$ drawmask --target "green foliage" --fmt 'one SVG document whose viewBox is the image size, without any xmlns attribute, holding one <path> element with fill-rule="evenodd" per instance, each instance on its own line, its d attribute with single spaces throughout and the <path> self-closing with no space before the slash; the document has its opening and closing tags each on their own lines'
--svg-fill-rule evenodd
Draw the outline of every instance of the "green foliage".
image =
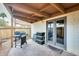
<svg viewBox="0 0 79 59">
<path fill-rule="evenodd" d="M 0 19 L 0 26 L 7 26 L 7 22 L 3 19 L 8 16 L 4 13 L 0 13 L 0 17 L 4 18 L 2 19 Z"/>
<path fill-rule="evenodd" d="M 4 20 L 4 17 L 6 17 L 8 16 L 4 13 L 0 13 L 0 18 L 1 16 Z"/>
<path fill-rule="evenodd" d="M 7 26 L 7 22 L 2 19 L 0 19 L 0 26 Z"/>
</svg>

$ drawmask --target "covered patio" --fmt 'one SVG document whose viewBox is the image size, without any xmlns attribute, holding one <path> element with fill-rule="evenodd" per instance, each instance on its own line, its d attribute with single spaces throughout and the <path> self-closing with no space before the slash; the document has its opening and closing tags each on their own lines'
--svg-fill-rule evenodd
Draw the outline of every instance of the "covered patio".
<svg viewBox="0 0 79 59">
<path fill-rule="evenodd" d="M 2 4 L 10 15 L 10 27 L 8 28 L 0 28 L 0 30 L 3 29 L 10 29 L 10 40 L 6 42 L 8 42 L 8 44 L 1 45 L 0 43 L 0 45 L 4 47 L 0 49 L 2 50 L 0 51 L 4 51 L 0 53 L 3 55 L 14 56 L 72 56 L 79 55 L 78 50 L 79 45 L 78 47 L 79 43 L 78 45 L 79 38 L 78 35 L 79 30 L 78 26 L 79 28 L 78 24 L 79 25 L 78 21 L 79 17 L 78 18 L 79 12 L 79 4 L 77 3 L 4 3 Z M 25 32 L 28 34 L 26 41 L 27 41 L 27 44 L 24 44 L 22 48 L 21 49 L 18 45 L 15 49 L 15 43 L 14 45 L 15 41 L 14 43 L 15 38 L 13 38 L 14 34 L 16 31 Z M 34 40 L 34 35 L 38 36 L 37 35 L 37 33 L 43 33 L 45 34 L 44 39 L 44 44 L 42 45 L 38 43 Z M 42 35 L 40 34 L 41 35 L 36 38 L 35 38 L 36 40 L 40 41 L 42 40 L 39 40 L 41 36 Z M 5 45 L 7 45 L 6 49 L 5 50 Z M 7 37 L 7 34 L 6 35 Z M 10 48 L 7 48 L 8 47 Z"/>
</svg>

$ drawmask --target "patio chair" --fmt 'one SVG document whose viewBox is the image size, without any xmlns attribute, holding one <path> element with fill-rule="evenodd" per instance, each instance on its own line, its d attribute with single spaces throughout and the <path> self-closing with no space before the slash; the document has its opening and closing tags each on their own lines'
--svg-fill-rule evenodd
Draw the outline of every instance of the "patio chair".
<svg viewBox="0 0 79 59">
<path fill-rule="evenodd" d="M 43 32 L 39 33 L 38 31 L 35 35 L 34 33 L 34 37 L 33 40 L 38 43 L 40 44 L 44 44 L 45 42 L 45 33 Z"/>
</svg>

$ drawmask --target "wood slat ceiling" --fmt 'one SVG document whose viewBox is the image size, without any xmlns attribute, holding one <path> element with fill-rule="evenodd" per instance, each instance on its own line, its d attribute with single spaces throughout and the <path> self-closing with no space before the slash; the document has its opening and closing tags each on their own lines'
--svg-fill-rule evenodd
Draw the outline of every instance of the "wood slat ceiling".
<svg viewBox="0 0 79 59">
<path fill-rule="evenodd" d="M 12 12 L 13 17 L 27 22 L 32 23 L 39 21 L 45 20 L 45 19 L 59 15 L 74 11 L 79 10 L 79 3 L 4 3 L 5 7 L 9 10 L 9 12 Z M 12 8 L 13 12 L 11 10 Z M 8 7 L 9 8 L 7 8 L 7 7 Z"/>
</svg>

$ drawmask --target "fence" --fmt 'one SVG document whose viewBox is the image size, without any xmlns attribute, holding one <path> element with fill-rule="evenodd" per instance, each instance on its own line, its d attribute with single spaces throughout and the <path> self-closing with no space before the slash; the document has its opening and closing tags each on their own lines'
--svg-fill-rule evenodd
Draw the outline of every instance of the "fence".
<svg viewBox="0 0 79 59">
<path fill-rule="evenodd" d="M 5 39 L 8 40 L 6 39 L 11 39 L 11 28 L 0 28 L 0 43 L 1 41 L 1 40 Z M 16 31 L 25 32 L 29 35 L 27 36 L 29 40 L 31 37 L 31 28 L 16 28 L 12 31 Z"/>
</svg>

